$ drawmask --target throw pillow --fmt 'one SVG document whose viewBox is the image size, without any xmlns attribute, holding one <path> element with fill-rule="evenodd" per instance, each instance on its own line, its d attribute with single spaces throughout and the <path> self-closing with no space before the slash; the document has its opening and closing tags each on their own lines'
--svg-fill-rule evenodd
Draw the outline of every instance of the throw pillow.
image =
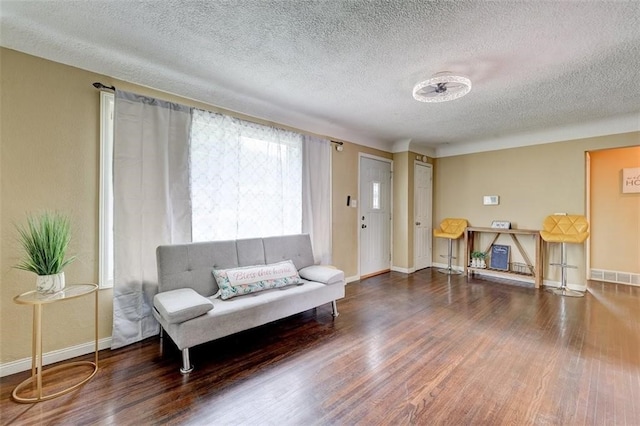
<svg viewBox="0 0 640 426">
<path fill-rule="evenodd" d="M 156 294 L 154 298 L 154 306 L 158 313 L 171 324 L 180 323 L 194 318 L 204 314 L 215 307 L 211 301 L 190 288 L 182 288 Z"/>
<path fill-rule="evenodd" d="M 331 266 L 323 265 L 312 265 L 299 270 L 299 274 L 302 279 L 323 283 L 329 285 L 342 282 L 344 281 L 344 272 Z"/>
<path fill-rule="evenodd" d="M 220 290 L 219 293 L 220 298 L 224 300 L 234 297 L 266 290 L 274 288 L 278 288 L 301 283 L 300 277 L 296 268 L 291 260 L 285 261 L 267 265 L 259 265 L 228 269 L 213 270 L 213 274 Z"/>
</svg>

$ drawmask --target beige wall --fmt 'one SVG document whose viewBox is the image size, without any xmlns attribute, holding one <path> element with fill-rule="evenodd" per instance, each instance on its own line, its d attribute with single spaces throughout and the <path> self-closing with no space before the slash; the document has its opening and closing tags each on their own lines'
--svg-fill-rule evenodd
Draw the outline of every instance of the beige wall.
<svg viewBox="0 0 640 426">
<path fill-rule="evenodd" d="M 412 171 L 409 165 L 409 152 L 393 153 L 394 168 L 393 185 L 393 249 L 392 266 L 409 270 L 413 261 L 409 257 L 409 236 L 413 242 L 413 236 L 408 232 L 410 228 L 409 223 L 413 216 L 413 209 L 408 206 L 413 197 L 413 181 L 408 178 Z"/>
<path fill-rule="evenodd" d="M 598 269 L 631 273 L 640 273 L 640 193 L 623 193 L 621 188 L 622 182 L 622 168 L 640 168 L 640 146 L 624 148 L 590 152 L 591 185 L 590 218 L 592 223 L 590 239 L 591 243 L 591 268 Z"/>
<path fill-rule="evenodd" d="M 99 94 L 91 85 L 100 76 L 73 68 L 3 49 L 0 52 L 0 110 L 2 157 L 0 161 L 1 178 L 0 263 L 0 313 L 1 361 L 6 362 L 30 356 L 31 350 L 31 310 L 25 306 L 16 305 L 12 300 L 15 295 L 35 289 L 35 274 L 12 269 L 21 255 L 15 237 L 14 223 L 23 223 L 27 214 L 49 209 L 65 212 L 71 216 L 73 237 L 70 250 L 78 259 L 65 269 L 68 283 L 97 282 L 98 173 Z M 93 334 L 92 297 L 84 297 L 44 307 L 43 317 L 44 349 L 49 351 L 92 341 Z M 100 319 L 99 336 L 103 338 L 111 335 L 111 290 L 101 290 L 100 295 Z"/>
<path fill-rule="evenodd" d="M 345 142 L 342 153 L 334 149 L 332 153 L 332 238 L 333 264 L 344 271 L 346 277 L 353 277 L 359 275 L 358 267 L 359 263 L 358 254 L 358 237 L 359 223 L 357 215 L 359 209 L 346 206 L 347 195 L 354 199 L 358 200 L 359 194 L 358 186 L 359 158 L 360 153 L 390 159 L 394 157 L 389 153 L 356 144 Z"/>
<path fill-rule="evenodd" d="M 538 230 L 545 216 L 556 212 L 585 214 L 586 198 L 586 151 L 640 145 L 640 132 L 622 134 L 576 140 L 436 159 L 434 178 L 434 225 L 446 217 L 466 217 L 472 226 L 490 226 L 492 220 L 510 220 L 515 228 Z M 578 270 L 569 271 L 569 283 L 585 284 L 585 257 L 583 247 L 572 246 L 568 252 L 569 262 L 579 266 Z M 483 206 L 482 195 L 500 195 L 500 204 L 496 206 Z M 446 252 L 446 242 L 434 239 L 434 260 L 438 255 Z M 559 280 L 559 268 L 547 269 L 545 276 L 554 281 Z M 617 245 L 615 240 L 606 240 L 602 243 L 614 250 Z M 458 265 L 462 265 L 463 251 L 458 249 Z M 554 260 L 559 255 L 554 247 L 549 254 Z M 636 242 L 640 236 L 636 234 L 627 236 Z M 531 248 L 530 242 L 524 246 Z M 593 228 L 599 225 L 593 222 Z"/>
<path fill-rule="evenodd" d="M 393 193 L 394 200 L 393 213 L 393 266 L 405 270 L 409 270 L 414 267 L 414 180 L 415 162 L 417 158 L 422 158 L 422 155 L 412 152 L 393 153 L 394 168 Z M 433 164 L 433 158 L 428 158 L 427 163 Z"/>
</svg>

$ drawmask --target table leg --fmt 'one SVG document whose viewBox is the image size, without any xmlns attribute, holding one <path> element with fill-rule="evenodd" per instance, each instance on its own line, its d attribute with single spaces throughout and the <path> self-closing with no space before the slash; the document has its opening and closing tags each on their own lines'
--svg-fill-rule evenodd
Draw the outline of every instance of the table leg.
<svg viewBox="0 0 640 426">
<path fill-rule="evenodd" d="M 37 320 L 36 305 L 34 305 L 32 312 L 32 356 L 31 375 L 35 381 L 36 369 L 36 348 L 37 344 L 36 341 L 37 327 L 36 329 Z"/>
<path fill-rule="evenodd" d="M 465 249 L 465 259 L 463 267 L 465 276 L 469 279 L 469 275 L 470 271 L 468 269 L 469 261 L 469 257 L 470 231 L 466 230 L 465 231 L 464 235 Z"/>
<path fill-rule="evenodd" d="M 34 317 L 35 343 L 36 341 L 35 354 L 35 358 L 37 359 L 36 372 L 36 387 L 37 391 L 38 399 L 41 399 L 43 395 L 42 392 L 42 368 L 43 360 L 42 337 L 42 306 L 43 305 L 39 304 L 34 307 L 35 313 Z"/>
<path fill-rule="evenodd" d="M 535 251 L 536 249 L 535 257 L 536 255 L 534 267 L 535 275 L 535 288 L 541 288 L 543 281 L 543 273 L 544 269 L 542 247 L 542 240 L 540 234 L 538 233 L 535 238 L 536 238 L 535 243 Z"/>
<path fill-rule="evenodd" d="M 94 332 L 95 338 L 95 366 L 97 371 L 98 365 L 98 291 L 95 291 L 95 297 L 94 316 L 95 314 L 94 320 L 95 328 Z"/>
</svg>

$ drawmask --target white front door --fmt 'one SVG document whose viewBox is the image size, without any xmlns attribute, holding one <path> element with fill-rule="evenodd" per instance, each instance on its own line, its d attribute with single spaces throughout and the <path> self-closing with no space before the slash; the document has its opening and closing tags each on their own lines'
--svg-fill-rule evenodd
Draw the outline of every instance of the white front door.
<svg viewBox="0 0 640 426">
<path fill-rule="evenodd" d="M 431 266 L 432 254 L 432 166 L 428 164 L 416 162 L 414 168 L 414 269 L 417 270 Z"/>
<path fill-rule="evenodd" d="M 391 162 L 365 157 L 360 158 L 360 206 L 359 210 L 360 234 L 360 276 L 363 277 L 390 270 L 391 258 Z"/>
</svg>

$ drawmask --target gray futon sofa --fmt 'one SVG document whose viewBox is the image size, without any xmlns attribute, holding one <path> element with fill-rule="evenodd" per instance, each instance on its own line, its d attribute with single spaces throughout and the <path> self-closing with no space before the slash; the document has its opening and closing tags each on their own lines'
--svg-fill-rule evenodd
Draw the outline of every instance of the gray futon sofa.
<svg viewBox="0 0 640 426">
<path fill-rule="evenodd" d="M 309 234 L 285 236 L 169 245 L 157 247 L 157 259 L 159 290 L 154 299 L 153 315 L 182 352 L 182 373 L 189 373 L 192 369 L 189 358 L 189 348 L 222 337 L 299 313 L 332 302 L 333 316 L 338 316 L 336 300 L 345 297 L 345 281 L 343 272 L 329 266 L 315 265 Z M 300 277 L 299 283 L 238 296 L 223 300 L 219 298 L 219 287 L 212 271 L 226 270 L 233 271 L 240 267 L 275 264 L 291 259 Z"/>
</svg>

